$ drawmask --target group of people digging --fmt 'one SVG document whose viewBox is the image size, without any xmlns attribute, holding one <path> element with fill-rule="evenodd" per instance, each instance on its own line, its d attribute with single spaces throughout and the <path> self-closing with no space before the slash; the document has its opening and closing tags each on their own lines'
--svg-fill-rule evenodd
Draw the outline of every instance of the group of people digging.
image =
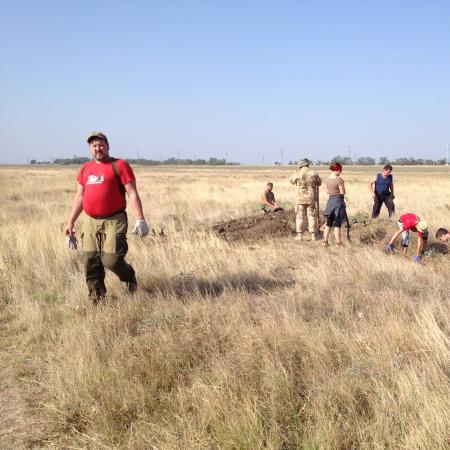
<svg viewBox="0 0 450 450">
<path fill-rule="evenodd" d="M 127 162 L 110 156 L 108 139 L 104 133 L 96 131 L 90 134 L 87 141 L 93 159 L 81 167 L 77 177 L 78 185 L 69 219 L 64 229 L 70 248 L 77 248 L 77 240 L 75 236 L 75 223 L 83 210 L 86 214 L 81 235 L 85 276 L 90 298 L 96 303 L 106 296 L 105 277 L 105 267 L 115 273 L 131 293 L 137 290 L 137 283 L 134 268 L 124 260 L 128 250 L 127 237 L 128 220 L 126 212 L 126 196 L 131 205 L 137 222 L 131 232 L 143 237 L 149 233 L 149 227 L 144 217 L 142 203 L 136 187 L 136 180 L 132 169 Z M 310 162 L 305 159 L 300 162 L 298 171 L 290 177 L 290 182 L 297 187 L 296 206 L 296 219 L 297 239 L 303 240 L 307 227 L 312 240 L 318 240 L 318 191 L 322 181 L 318 174 L 310 168 Z M 326 220 L 323 243 L 327 245 L 331 228 L 333 227 L 337 246 L 342 246 L 340 227 L 347 219 L 344 197 L 345 193 L 344 181 L 341 176 L 342 166 L 337 162 L 330 167 L 331 175 L 324 181 L 329 197 L 325 211 Z M 382 203 L 386 203 L 390 216 L 394 214 L 394 195 L 391 171 L 392 167 L 386 165 L 382 172 L 370 184 L 374 194 L 373 217 L 379 214 Z M 400 216 L 399 229 L 387 246 L 391 252 L 393 241 L 402 233 L 405 251 L 409 243 L 409 231 L 417 231 L 419 235 L 419 248 L 415 260 L 419 260 L 428 235 L 427 224 L 414 214 L 410 213 Z M 272 183 L 268 183 L 261 200 L 263 212 L 283 210 L 275 200 Z M 446 243 L 450 238 L 448 230 L 440 228 L 435 236 Z"/>
<path fill-rule="evenodd" d="M 319 188 L 322 184 L 322 180 L 316 171 L 310 168 L 310 162 L 307 158 L 299 162 L 298 170 L 289 178 L 289 182 L 296 186 L 296 204 L 295 208 L 296 218 L 296 240 L 308 240 L 315 241 L 319 240 Z M 329 246 L 329 239 L 332 228 L 334 231 L 335 243 L 337 247 L 343 247 L 341 232 L 341 225 L 346 224 L 350 228 L 344 197 L 346 193 L 344 180 L 342 176 L 342 164 L 335 163 L 330 166 L 330 175 L 325 179 L 324 183 L 329 197 L 324 212 L 325 223 L 321 230 L 323 230 L 323 246 Z M 394 252 L 394 243 L 401 233 L 403 252 L 406 255 L 410 240 L 410 232 L 418 232 L 418 242 L 417 251 L 412 260 L 419 263 L 425 249 L 429 233 L 427 223 L 417 215 L 413 213 L 406 213 L 401 215 L 397 223 L 399 228 L 386 246 L 388 252 Z M 372 219 L 378 218 L 382 205 L 385 204 L 390 218 L 394 217 L 395 213 L 394 194 L 394 187 L 392 171 L 392 165 L 384 165 L 382 172 L 378 173 L 369 183 L 369 188 L 373 198 Z M 269 182 L 262 196 L 261 203 L 262 212 L 282 210 L 276 201 L 273 191 L 273 183 Z M 436 234 L 436 238 L 443 242 L 447 242 L 450 238 L 449 231 L 441 227 Z"/>
</svg>

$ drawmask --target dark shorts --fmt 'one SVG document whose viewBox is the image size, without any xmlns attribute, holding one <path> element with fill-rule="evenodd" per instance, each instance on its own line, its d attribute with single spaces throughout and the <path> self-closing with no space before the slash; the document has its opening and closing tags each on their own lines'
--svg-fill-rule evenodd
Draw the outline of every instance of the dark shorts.
<svg viewBox="0 0 450 450">
<path fill-rule="evenodd" d="M 343 195 L 335 195 L 329 197 L 324 213 L 326 220 L 326 226 L 331 227 L 335 227 L 339 228 L 342 224 L 346 222 L 347 215 L 346 214 L 346 207 Z"/>
</svg>

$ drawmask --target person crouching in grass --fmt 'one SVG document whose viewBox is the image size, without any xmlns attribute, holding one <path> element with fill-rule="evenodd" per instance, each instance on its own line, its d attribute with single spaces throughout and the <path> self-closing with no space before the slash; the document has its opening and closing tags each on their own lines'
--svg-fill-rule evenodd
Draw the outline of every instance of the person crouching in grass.
<svg viewBox="0 0 450 450">
<path fill-rule="evenodd" d="M 273 190 L 273 182 L 268 182 L 265 189 L 261 195 L 260 204 L 261 213 L 263 214 L 266 213 L 283 211 L 283 208 L 280 207 L 275 198 Z"/>
<path fill-rule="evenodd" d="M 399 229 L 390 240 L 386 247 L 389 253 L 393 253 L 393 244 L 400 234 L 402 234 L 402 239 L 403 253 L 406 257 L 410 239 L 410 231 L 418 233 L 418 242 L 416 255 L 412 257 L 415 262 L 420 262 L 422 255 L 426 248 L 429 233 L 427 223 L 414 213 L 406 213 L 401 216 L 398 222 Z"/>
<path fill-rule="evenodd" d="M 436 238 L 440 241 L 446 243 L 450 240 L 450 234 L 448 230 L 444 228 L 441 228 L 437 230 L 436 234 Z"/>
</svg>

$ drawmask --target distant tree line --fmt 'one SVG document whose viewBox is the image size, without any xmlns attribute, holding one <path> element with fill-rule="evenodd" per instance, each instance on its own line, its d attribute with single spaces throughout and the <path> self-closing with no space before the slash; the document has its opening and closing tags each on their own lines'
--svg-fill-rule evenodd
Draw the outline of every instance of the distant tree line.
<svg viewBox="0 0 450 450">
<path fill-rule="evenodd" d="M 388 164 L 397 165 L 445 165 L 447 162 L 445 158 L 440 159 L 436 160 L 428 159 L 421 159 L 423 158 L 416 159 L 411 157 L 405 158 L 399 158 L 391 160 L 386 157 L 381 157 L 377 160 L 379 165 L 384 165 Z M 316 160 L 315 163 L 321 165 L 330 165 L 336 162 L 339 162 L 343 165 L 351 165 L 355 164 L 360 165 L 374 165 L 377 163 L 375 158 L 365 156 L 358 158 L 355 163 L 354 159 L 347 156 L 342 156 L 338 155 L 328 161 L 324 160 Z M 289 161 L 288 165 L 297 165 L 299 161 Z"/>
<path fill-rule="evenodd" d="M 73 157 L 75 158 L 55 159 L 53 162 L 53 164 L 61 165 L 80 164 L 84 164 L 84 163 L 89 161 L 90 159 L 86 157 Z"/>
<path fill-rule="evenodd" d="M 233 162 L 228 162 L 224 159 L 211 158 L 207 159 L 179 159 L 174 157 L 164 160 L 153 160 L 140 158 L 138 159 L 126 159 L 130 164 L 151 166 L 168 165 L 207 165 L 211 166 L 232 165 L 238 165 L 241 163 Z M 75 157 L 73 158 L 57 158 L 52 163 L 48 161 L 38 161 L 34 159 L 30 160 L 30 164 L 51 164 L 60 165 L 83 164 L 91 160 L 86 157 Z"/>
<path fill-rule="evenodd" d="M 240 165 L 240 163 L 234 162 L 229 162 L 224 159 L 211 158 L 207 159 L 181 159 L 173 157 L 165 160 L 139 159 L 126 159 L 130 164 L 150 166 L 171 165 L 204 165 L 211 166 L 234 165 Z M 446 158 L 436 160 L 419 158 L 417 159 L 411 157 L 405 158 L 399 158 L 391 160 L 386 157 L 381 157 L 377 160 L 379 165 L 384 165 L 388 164 L 397 165 L 446 165 Z M 357 159 L 355 164 L 355 160 L 347 156 L 338 155 L 328 161 L 326 160 L 316 160 L 314 164 L 323 165 L 329 165 L 338 162 L 344 165 L 374 165 L 378 163 L 375 158 L 364 156 Z M 50 164 L 60 165 L 83 164 L 91 160 L 86 157 L 74 157 L 72 158 L 56 158 L 53 162 L 47 161 L 38 161 L 34 159 L 29 160 L 31 165 Z M 297 165 L 299 161 L 289 161 L 288 165 Z M 281 163 L 275 160 L 274 165 L 281 165 Z"/>
<path fill-rule="evenodd" d="M 227 162 L 226 159 L 218 159 L 212 157 L 208 159 L 181 159 L 173 157 L 165 160 L 132 159 L 126 159 L 131 164 L 135 164 L 155 166 L 164 165 L 208 165 L 212 166 L 227 165 L 238 165 L 241 163 L 233 162 Z"/>
</svg>

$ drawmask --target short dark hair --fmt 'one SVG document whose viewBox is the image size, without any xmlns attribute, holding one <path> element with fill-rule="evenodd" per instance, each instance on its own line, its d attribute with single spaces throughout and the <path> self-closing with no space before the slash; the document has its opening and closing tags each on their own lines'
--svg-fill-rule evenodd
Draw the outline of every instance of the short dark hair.
<svg viewBox="0 0 450 450">
<path fill-rule="evenodd" d="M 439 228 L 436 233 L 436 238 L 439 239 L 440 239 L 440 237 L 449 233 L 447 229 L 443 228 Z"/>
<path fill-rule="evenodd" d="M 384 170 L 388 170 L 392 171 L 393 170 L 392 165 L 388 164 L 384 166 L 383 169 Z"/>
<path fill-rule="evenodd" d="M 273 182 L 267 182 L 267 186 L 272 186 L 273 188 Z"/>
</svg>

